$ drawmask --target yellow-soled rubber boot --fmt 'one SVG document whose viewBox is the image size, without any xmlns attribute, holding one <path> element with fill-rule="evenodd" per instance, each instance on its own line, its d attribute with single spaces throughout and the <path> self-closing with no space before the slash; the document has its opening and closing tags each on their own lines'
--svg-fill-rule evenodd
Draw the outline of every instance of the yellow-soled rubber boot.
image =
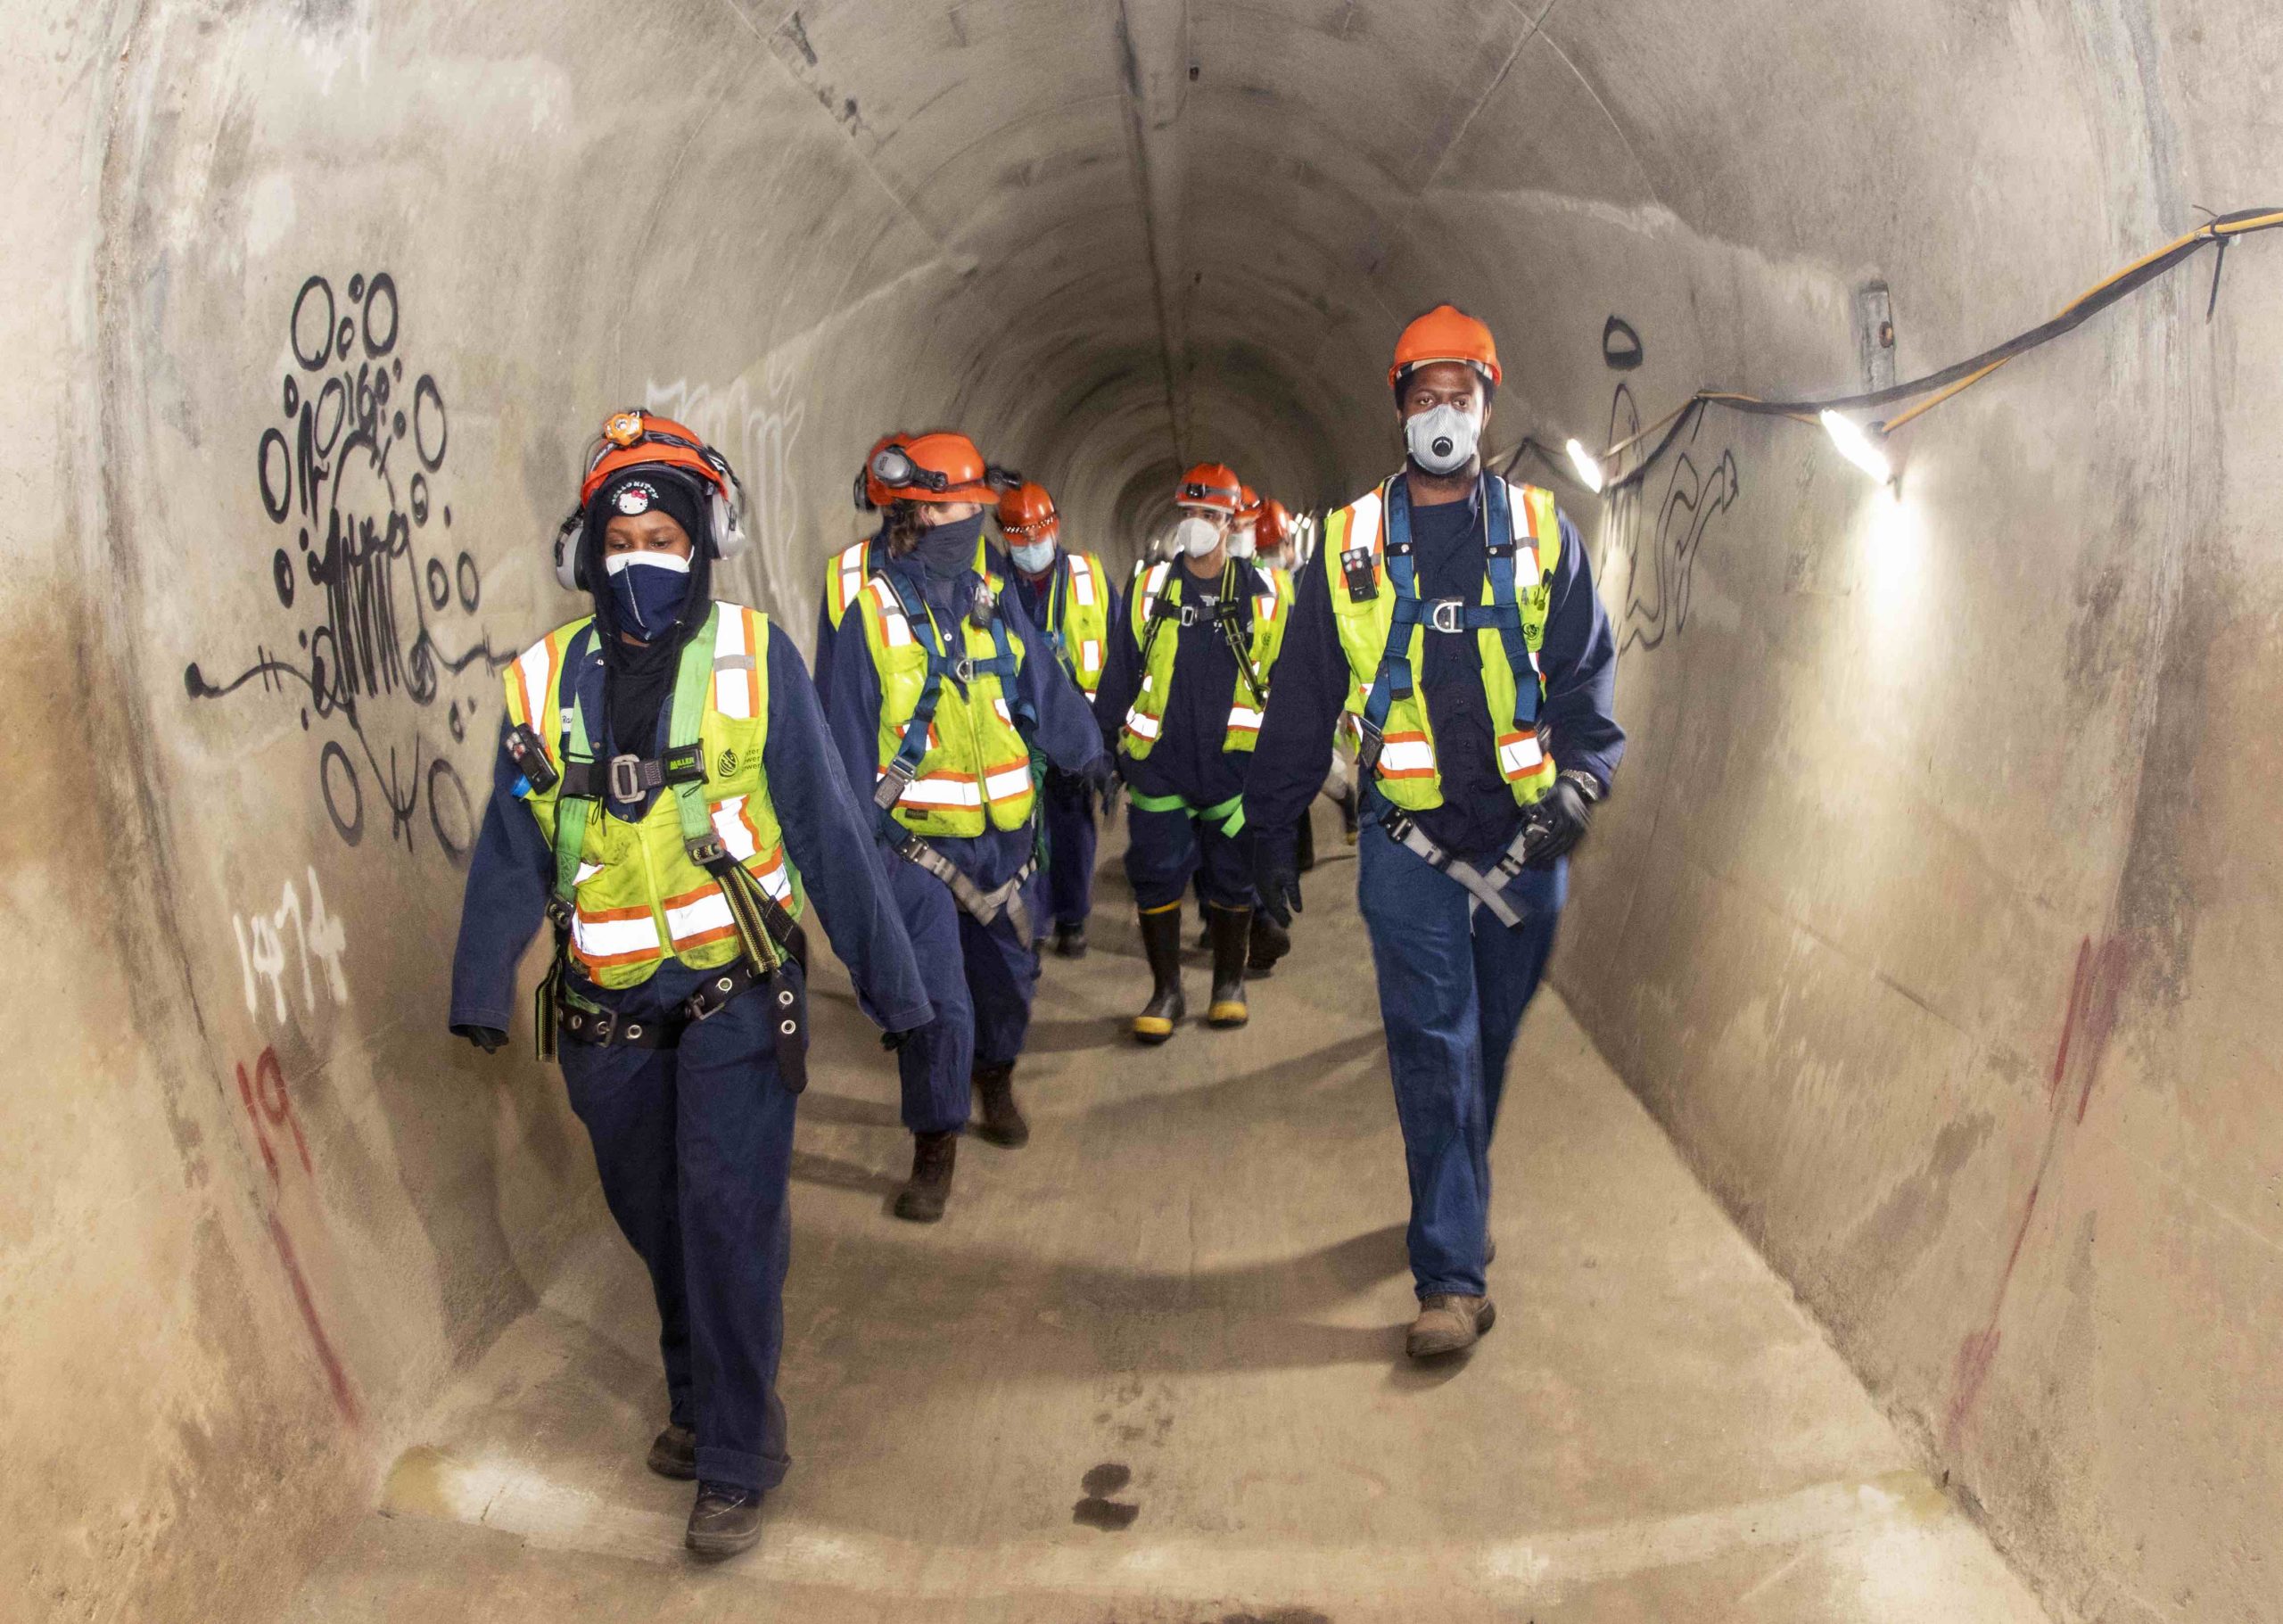
<svg viewBox="0 0 2283 1624">
<path fill-rule="evenodd" d="M 1182 911 L 1178 902 L 1164 908 L 1140 912 L 1140 928 L 1145 956 L 1153 977 L 1153 993 L 1141 1013 L 1134 1018 L 1132 1030 L 1136 1041 L 1150 1046 L 1166 1042 L 1185 1013 L 1185 1002 L 1181 985 Z"/>
<path fill-rule="evenodd" d="M 1245 1026 L 1249 1018 L 1243 978 L 1250 949 L 1251 909 L 1232 909 L 1208 903 L 1207 909 L 1214 955 L 1213 988 L 1206 1024 L 1217 1028 L 1232 1028 Z"/>
</svg>

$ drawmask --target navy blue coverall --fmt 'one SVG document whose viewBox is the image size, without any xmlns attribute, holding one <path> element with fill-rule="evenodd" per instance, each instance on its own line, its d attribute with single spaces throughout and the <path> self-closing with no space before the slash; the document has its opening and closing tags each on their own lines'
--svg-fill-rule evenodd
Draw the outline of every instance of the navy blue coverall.
<svg viewBox="0 0 2283 1624">
<path fill-rule="evenodd" d="M 903 1125 L 916 1134 L 948 1132 L 962 1127 L 970 1114 L 974 1069 L 1016 1061 L 1025 1046 L 1039 966 L 1035 945 L 1002 911 L 987 927 L 963 911 L 944 882 L 895 853 L 876 817 L 870 845 L 907 927 L 935 1015 L 897 1051 Z M 1038 720 L 1033 747 L 1054 768 L 1072 773 L 1085 771 L 1100 749 L 1091 711 L 1012 594 L 1001 598 L 999 611 L 1023 652 L 1019 672 L 1007 696 L 1010 707 L 1026 701 Z M 831 670 L 828 721 L 849 781 L 862 786 L 866 801 L 879 774 L 880 679 L 865 639 L 861 609 L 853 606 L 818 661 Z M 985 893 L 1012 878 L 1034 854 L 1034 830 L 1028 825 L 1018 830 L 987 829 L 974 837 L 929 837 L 929 843 Z M 949 579 L 934 576 L 910 555 L 886 565 L 909 602 L 926 601 L 944 625 L 964 618 L 977 579 L 971 570 Z M 1040 887 L 1035 878 L 1025 890 L 1029 907 L 1036 913 Z"/>
<path fill-rule="evenodd" d="M 1215 807 L 1244 796 L 1249 755 L 1224 749 L 1230 708 L 1239 683 L 1237 659 L 1223 630 L 1214 622 L 1222 577 L 1199 578 L 1177 559 L 1172 568 L 1182 583 L 1182 603 L 1200 611 L 1191 624 L 1160 622 L 1159 638 L 1179 638 L 1160 737 L 1145 760 L 1117 754 L 1116 763 L 1133 797 L 1178 796 L 1193 810 Z M 1179 902 L 1195 876 L 1203 902 L 1226 909 L 1250 909 L 1257 904 L 1249 819 L 1232 835 L 1221 824 L 1181 810 L 1149 812 L 1129 799 L 1126 870 L 1138 909 L 1152 912 Z M 1132 625 L 1130 602 L 1115 636 L 1094 707 L 1106 746 L 1114 752 L 1145 672 L 1139 640 L 1149 637 L 1149 627 Z M 1257 596 L 1269 591 L 1269 581 L 1250 564 L 1240 560 L 1233 574 L 1240 599 L 1238 637 L 1249 648 Z"/>
<path fill-rule="evenodd" d="M 1546 963 L 1567 887 L 1567 858 L 1522 871 L 1504 894 L 1523 921 L 1507 928 L 1461 885 L 1390 837 L 1382 825 L 1392 808 L 1373 783 L 1364 791 L 1357 897 L 1371 938 L 1413 1203 L 1407 1241 L 1418 1294 L 1485 1295 L 1484 1255 L 1490 1186 L 1488 1158 L 1512 1043 Z M 1284 840 L 1323 785 L 1350 673 L 1332 615 L 1325 551 L 1305 566 L 1247 791 L 1248 824 Z M 1476 636 L 1428 631 L 1417 680 L 1434 734 L 1445 804 L 1413 815 L 1420 830 L 1446 851 L 1487 871 L 1519 833 L 1523 813 L 1499 774 Z M 1606 788 L 1622 754 L 1625 736 L 1612 716 L 1616 647 L 1578 536 L 1565 515 L 1540 659 L 1547 680 L 1542 733 L 1560 769 L 1588 771 Z M 1463 501 L 1411 509 L 1417 590 L 1422 598 L 1478 598 L 1486 575 L 1479 490 Z"/>
<path fill-rule="evenodd" d="M 1050 769 L 1042 788 L 1043 813 L 1046 837 L 1048 909 L 1054 925 L 1067 929 L 1082 928 L 1090 915 L 1098 842 L 1093 789 L 1083 776 Z M 1059 550 L 1049 572 L 1035 579 L 1017 569 L 1012 577 L 1018 598 L 1034 628 L 1048 626 L 1050 601 L 1058 576 L 1067 576 L 1069 555 Z M 1119 601 L 1109 605 L 1109 642 L 1114 647 L 1123 614 Z M 1049 921 L 1043 916 L 1038 921 L 1038 932 L 1043 936 Z"/>
<path fill-rule="evenodd" d="M 775 1487 L 788 1466 L 786 1416 L 775 1386 L 783 1340 L 782 1289 L 791 1246 L 787 1189 L 796 1098 L 778 1074 L 765 982 L 684 1033 L 679 1048 L 600 1047 L 564 1038 L 558 1051 L 571 1104 L 589 1131 L 609 1210 L 648 1269 L 657 1305 L 672 1422 L 695 1430 L 700 1480 L 758 1490 Z M 871 1017 L 889 1031 L 922 1026 L 931 1010 L 902 924 L 867 855 L 868 822 L 830 746 L 808 674 L 792 641 L 772 622 L 767 648 L 768 728 L 762 762 L 789 859 Z M 489 804 L 471 859 L 456 956 L 449 1020 L 454 1027 L 509 1028 L 517 961 L 542 920 L 556 861 L 534 817 L 515 797 L 519 774 L 502 744 Z M 592 1002 L 651 1021 L 665 1018 L 708 975 L 669 957 L 648 980 L 625 990 L 603 990 L 569 966 L 571 988 Z M 599 654 L 573 677 L 589 718 L 606 717 Z M 645 754 L 655 758 L 667 748 L 672 705 L 664 705 Z M 655 791 L 635 803 L 607 802 L 605 814 L 639 821 Z"/>
</svg>

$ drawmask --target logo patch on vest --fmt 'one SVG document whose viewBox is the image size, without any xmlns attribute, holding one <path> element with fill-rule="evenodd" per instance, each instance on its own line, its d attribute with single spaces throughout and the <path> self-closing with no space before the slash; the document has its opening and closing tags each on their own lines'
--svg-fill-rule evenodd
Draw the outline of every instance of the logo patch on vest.
<svg viewBox="0 0 2283 1624">
<path fill-rule="evenodd" d="M 658 494 L 654 487 L 639 480 L 623 484 L 615 494 L 614 505 L 620 514 L 631 516 L 641 514 L 648 510 L 657 499 Z"/>
<path fill-rule="evenodd" d="M 733 749 L 724 748 L 720 754 L 717 764 L 717 776 L 725 779 L 734 775 L 739 761 Z"/>
</svg>

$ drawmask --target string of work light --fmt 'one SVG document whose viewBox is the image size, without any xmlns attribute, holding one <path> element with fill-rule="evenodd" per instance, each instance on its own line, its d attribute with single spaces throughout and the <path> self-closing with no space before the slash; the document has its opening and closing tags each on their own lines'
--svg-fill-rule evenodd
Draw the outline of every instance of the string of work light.
<svg viewBox="0 0 2283 1624">
<path fill-rule="evenodd" d="M 1613 492 L 1638 481 L 1685 432 L 1695 415 L 1713 406 L 1752 415 L 1778 416 L 1823 426 L 1842 455 L 1883 484 L 1894 477 L 1884 441 L 1890 433 L 1990 376 L 2008 362 L 2073 330 L 2100 311 L 2180 266 L 2208 246 L 2217 251 L 2207 317 L 2215 307 L 2226 249 L 2236 237 L 2283 227 L 2283 207 L 2265 207 L 2215 216 L 2205 224 L 2123 267 L 2086 291 L 2047 321 L 1937 372 L 1863 393 L 1818 399 L 1769 399 L 1734 391 L 1702 389 L 1656 421 L 1596 453 L 1572 437 L 1563 449 L 1578 480 L 1597 492 Z M 1507 467 L 1533 452 L 1559 468 L 1561 464 L 1544 443 L 1527 437 L 1506 459 Z M 1908 408 L 1887 417 L 1859 423 L 1845 414 L 1908 403 Z"/>
</svg>

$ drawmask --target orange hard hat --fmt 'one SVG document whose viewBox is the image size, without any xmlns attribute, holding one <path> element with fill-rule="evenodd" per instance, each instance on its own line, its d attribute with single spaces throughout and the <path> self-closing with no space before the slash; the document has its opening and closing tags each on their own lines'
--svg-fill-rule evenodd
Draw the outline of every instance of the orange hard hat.
<svg viewBox="0 0 2283 1624">
<path fill-rule="evenodd" d="M 684 425 L 637 408 L 627 408 L 608 417 L 589 458 L 588 469 L 579 491 L 581 509 L 613 475 L 630 467 L 663 466 L 688 472 L 728 498 L 732 490 L 728 462 Z"/>
<path fill-rule="evenodd" d="M 1240 485 L 1240 502 L 1234 516 L 1239 523 L 1257 522 L 1262 511 L 1263 499 L 1249 485 Z"/>
<path fill-rule="evenodd" d="M 1001 532 L 1011 540 L 1030 541 L 1055 534 L 1059 528 L 1058 514 L 1049 491 L 1034 482 L 1025 482 L 1003 492 L 998 499 L 997 516 Z"/>
<path fill-rule="evenodd" d="M 1446 302 L 1409 323 L 1398 339 L 1388 376 L 1390 388 L 1400 388 L 1404 375 L 1415 367 L 1439 362 L 1462 362 L 1473 366 L 1493 385 L 1499 383 L 1502 375 L 1492 334 L 1486 325 Z"/>
<path fill-rule="evenodd" d="M 1245 490 L 1235 473 L 1224 464 L 1202 463 L 1191 466 L 1182 477 L 1174 496 L 1177 507 L 1207 508 L 1226 514 L 1236 514 L 1241 507 Z"/>
<path fill-rule="evenodd" d="M 894 499 L 894 492 L 879 482 L 872 469 L 873 461 L 889 448 L 908 445 L 911 436 L 903 431 L 894 431 L 881 437 L 869 451 L 855 477 L 853 493 L 854 505 L 861 511 L 874 513 Z"/>
<path fill-rule="evenodd" d="M 1272 549 L 1283 544 L 1290 536 L 1290 515 L 1283 505 L 1273 499 L 1263 499 L 1256 525 L 1256 546 L 1262 550 Z"/>
<path fill-rule="evenodd" d="M 868 464 L 870 474 L 877 480 L 888 499 L 933 504 L 996 503 L 999 492 L 980 450 L 967 435 L 951 431 L 933 431 L 892 443 L 877 451 Z"/>
</svg>

